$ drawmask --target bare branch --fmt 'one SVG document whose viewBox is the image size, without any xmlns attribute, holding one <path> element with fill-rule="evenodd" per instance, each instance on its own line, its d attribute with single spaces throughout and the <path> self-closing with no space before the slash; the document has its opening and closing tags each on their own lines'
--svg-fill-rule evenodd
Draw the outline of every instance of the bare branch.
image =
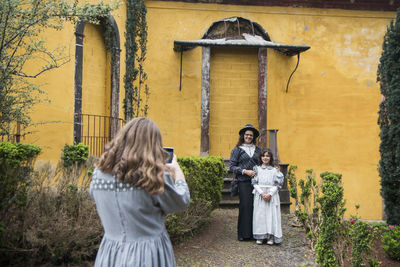
<svg viewBox="0 0 400 267">
<path fill-rule="evenodd" d="M 34 75 L 29 75 L 22 72 L 17 73 L 17 72 L 12 73 L 12 74 L 20 77 L 29 78 L 36 78 L 42 74 L 43 73 L 52 69 L 58 68 L 64 65 L 70 61 L 69 58 L 68 60 L 59 64 L 58 64 L 51 66 L 46 67 L 42 70 L 36 74 Z"/>
</svg>

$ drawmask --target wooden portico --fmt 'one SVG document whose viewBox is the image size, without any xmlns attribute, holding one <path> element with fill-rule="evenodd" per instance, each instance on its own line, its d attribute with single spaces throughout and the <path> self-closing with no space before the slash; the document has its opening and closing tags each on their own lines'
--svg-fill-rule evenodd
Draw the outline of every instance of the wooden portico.
<svg viewBox="0 0 400 267">
<path fill-rule="evenodd" d="M 182 58 L 183 52 L 194 48 L 198 46 L 202 47 L 201 91 L 201 133 L 200 156 L 208 156 L 210 148 L 209 137 L 210 105 L 210 69 L 211 47 L 239 47 L 258 48 L 258 54 L 258 127 L 260 131 L 259 144 L 262 148 L 267 146 L 267 49 L 271 48 L 289 57 L 297 55 L 298 59 L 297 66 L 300 58 L 300 54 L 310 48 L 310 46 L 302 45 L 291 45 L 276 43 L 271 40 L 267 32 L 257 23 L 241 17 L 230 17 L 214 22 L 209 28 L 200 40 L 193 40 L 189 41 L 177 40 L 174 41 L 174 50 L 181 53 L 181 71 L 180 75 L 182 76 Z"/>
</svg>

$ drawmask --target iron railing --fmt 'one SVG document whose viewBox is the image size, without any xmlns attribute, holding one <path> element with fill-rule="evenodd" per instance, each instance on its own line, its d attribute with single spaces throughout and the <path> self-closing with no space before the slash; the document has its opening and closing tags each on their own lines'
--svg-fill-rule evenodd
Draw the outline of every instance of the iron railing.
<svg viewBox="0 0 400 267">
<path fill-rule="evenodd" d="M 104 151 L 105 144 L 109 142 L 113 136 L 111 126 L 117 126 L 117 130 L 121 128 L 124 124 L 124 119 L 107 116 L 88 114 L 78 114 L 75 123 L 79 124 L 77 128 L 81 130 L 75 133 L 75 142 L 79 142 L 89 146 L 89 154 L 99 157 Z"/>
</svg>

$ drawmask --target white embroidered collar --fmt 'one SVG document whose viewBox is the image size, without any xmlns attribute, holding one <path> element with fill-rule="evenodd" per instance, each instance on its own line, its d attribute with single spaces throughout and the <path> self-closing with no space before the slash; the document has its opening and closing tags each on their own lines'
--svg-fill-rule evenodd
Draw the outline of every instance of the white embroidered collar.
<svg viewBox="0 0 400 267">
<path fill-rule="evenodd" d="M 242 148 L 251 158 L 254 154 L 255 150 L 255 145 L 253 144 L 243 144 L 239 147 Z"/>
</svg>

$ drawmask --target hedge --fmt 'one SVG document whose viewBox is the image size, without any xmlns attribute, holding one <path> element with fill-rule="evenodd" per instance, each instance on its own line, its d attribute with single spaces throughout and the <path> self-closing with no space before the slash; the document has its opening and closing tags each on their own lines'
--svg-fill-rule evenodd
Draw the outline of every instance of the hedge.
<svg viewBox="0 0 400 267">
<path fill-rule="evenodd" d="M 205 223 L 209 220 L 212 210 L 218 207 L 222 194 L 221 192 L 226 171 L 223 158 L 210 156 L 211 157 L 182 157 L 178 158 L 178 162 L 182 169 L 189 187 L 191 197 L 191 201 L 187 210 L 180 213 L 168 215 L 166 219 L 166 225 L 172 241 L 177 242 L 183 240 L 187 235 L 192 235 Z"/>
</svg>

